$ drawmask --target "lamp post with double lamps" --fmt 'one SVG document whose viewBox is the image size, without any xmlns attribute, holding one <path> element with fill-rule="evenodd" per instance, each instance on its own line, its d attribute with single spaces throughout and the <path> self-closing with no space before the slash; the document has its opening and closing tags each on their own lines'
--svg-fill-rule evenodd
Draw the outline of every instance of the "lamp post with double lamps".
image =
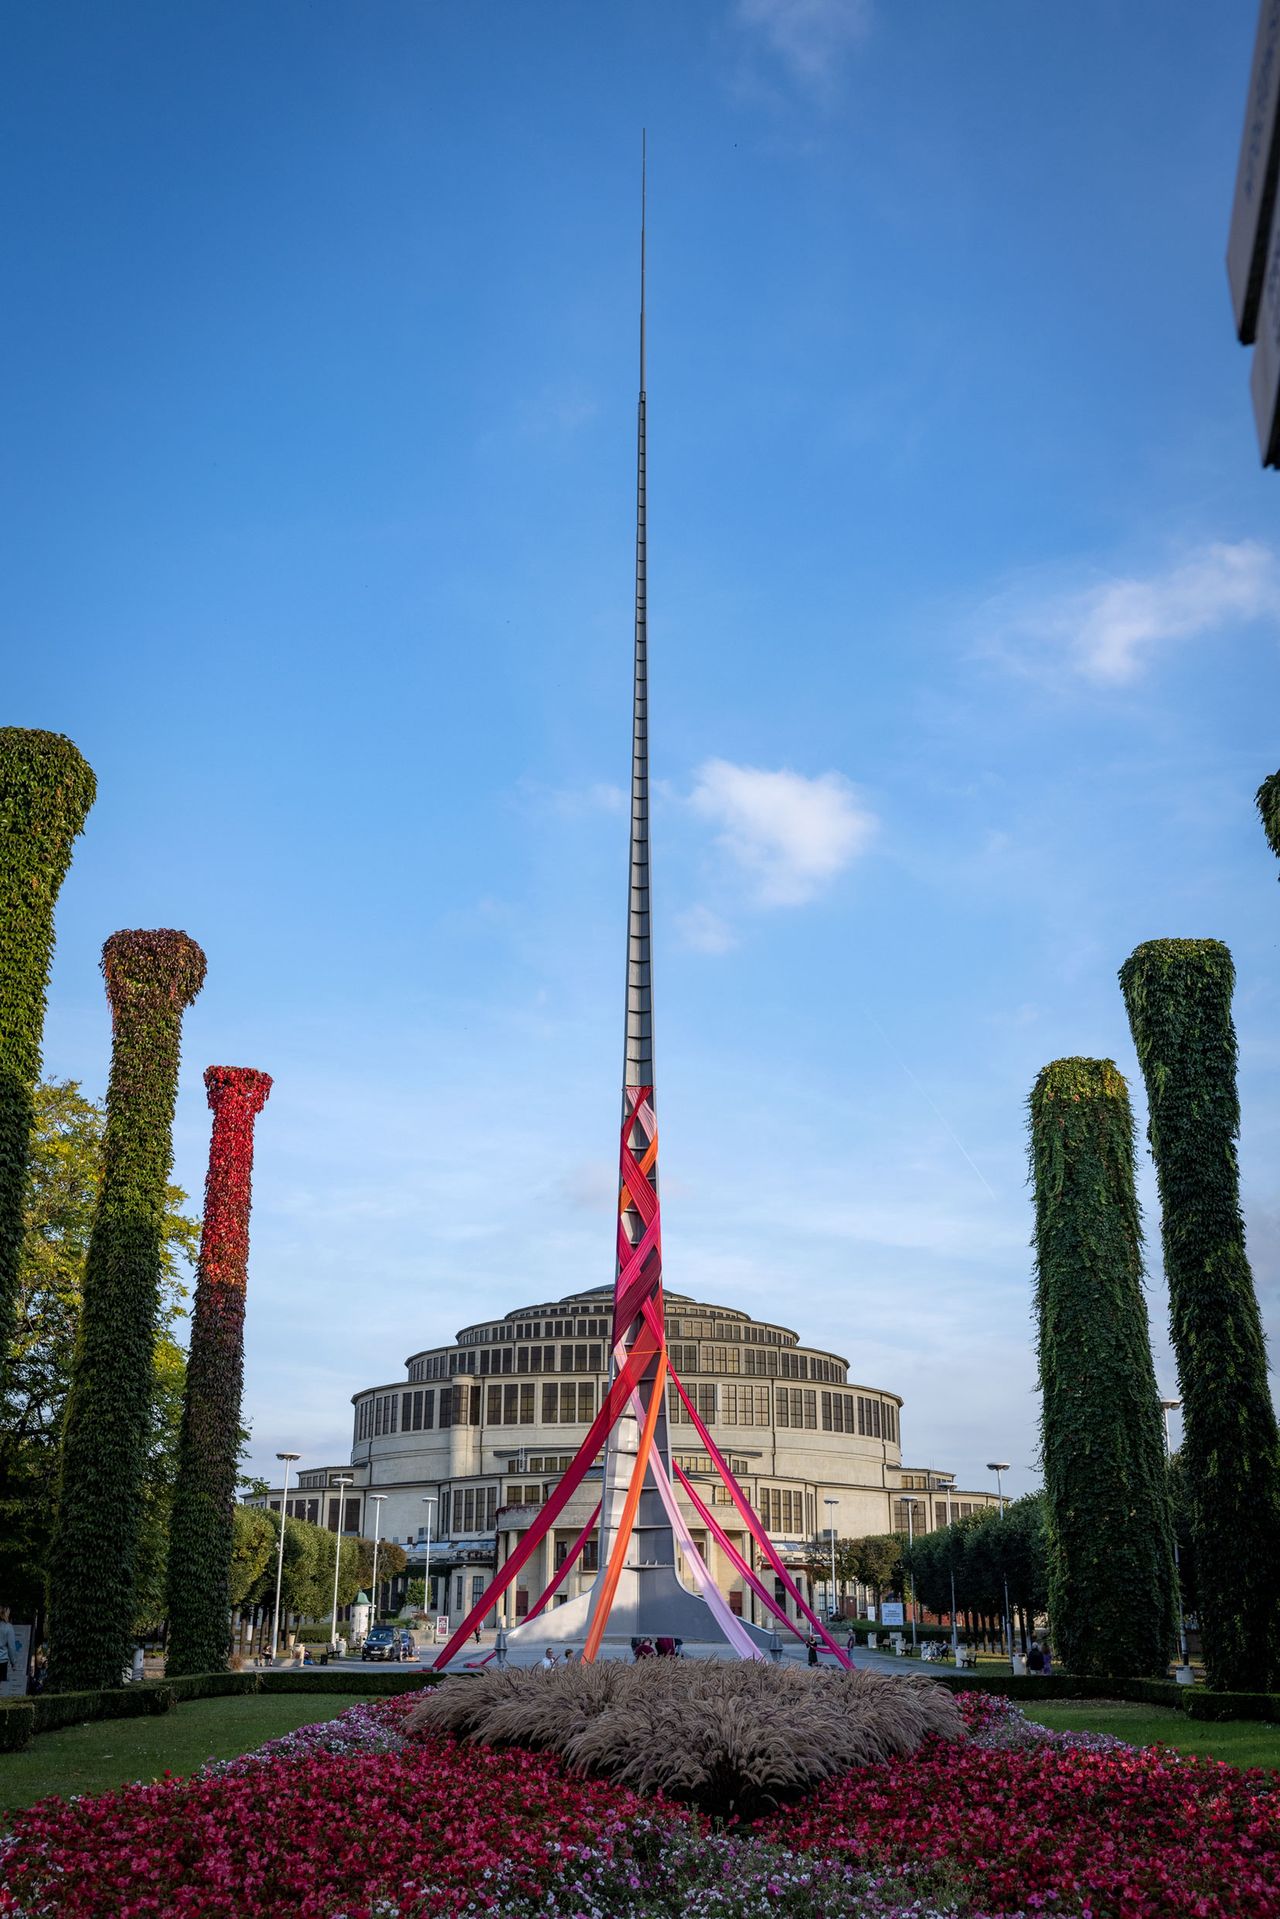
<svg viewBox="0 0 1280 1919">
<path fill-rule="evenodd" d="M 834 1511 L 839 1502 L 837 1498 L 830 1496 L 824 1496 L 824 1503 L 828 1510 L 829 1525 L 831 1593 L 828 1609 L 829 1618 L 835 1616 L 837 1609 L 836 1584 L 836 1536 Z"/>
<path fill-rule="evenodd" d="M 338 1589 L 342 1536 L 343 1507 L 346 1488 L 355 1483 L 352 1475 L 338 1475 L 329 1484 L 338 1488 L 332 1618 L 331 1651 L 336 1655 L 338 1648 L 338 1626 L 337 1617 Z"/>
<path fill-rule="evenodd" d="M 280 1619 L 283 1559 L 289 1470 L 290 1464 L 296 1462 L 300 1456 L 294 1452 L 278 1452 L 276 1456 L 284 1465 L 284 1470 L 280 1517 L 277 1578 L 271 1652 L 271 1663 L 274 1667 L 277 1654 Z"/>
<path fill-rule="evenodd" d="M 369 1495 L 375 1504 L 374 1550 L 371 1585 L 372 1615 L 372 1625 L 378 1625 L 378 1616 L 377 1574 L 380 1540 L 381 1505 L 388 1495 L 377 1493 Z"/>
<path fill-rule="evenodd" d="M 424 1581 L 424 1608 L 429 1617 L 433 1611 L 431 1593 L 431 1552 L 433 1521 L 433 1515 L 438 1503 L 437 1497 L 423 1496 L 423 1502 L 427 1509 Z"/>
<path fill-rule="evenodd" d="M 1006 1653 L 1012 1664 L 1013 1648 L 1007 1579 L 1007 1573 L 1002 1570 L 1002 1575 L 1004 1598 L 1004 1632 Z M 997 1488 L 1000 1517 L 1004 1516 L 1005 1506 L 1002 1484 L 1002 1473 L 1010 1468 L 1010 1462 L 988 1462 L 988 1469 L 997 1476 Z"/>
<path fill-rule="evenodd" d="M 1177 1683 L 1187 1685 L 1195 1683 L 1189 1662 L 1187 1639 L 1181 1586 L 1180 1551 L 1175 1522 L 1173 1529 L 1175 1573 L 1178 1613 L 1180 1663 L 1174 1672 Z M 1169 1416 L 1171 1412 L 1181 1408 L 1181 1400 L 1172 1398 L 1162 1398 L 1160 1403 L 1163 1410 L 1167 1468 L 1171 1460 L 1171 1446 Z"/>
<path fill-rule="evenodd" d="M 919 1502 L 913 1495 L 903 1495 L 901 1502 L 907 1509 L 909 1556 L 912 1551 L 914 1540 L 913 1518 L 914 1506 Z M 917 1644 L 917 1611 L 914 1575 L 912 1575 L 911 1617 L 912 1645 L 914 1651 Z"/>
</svg>

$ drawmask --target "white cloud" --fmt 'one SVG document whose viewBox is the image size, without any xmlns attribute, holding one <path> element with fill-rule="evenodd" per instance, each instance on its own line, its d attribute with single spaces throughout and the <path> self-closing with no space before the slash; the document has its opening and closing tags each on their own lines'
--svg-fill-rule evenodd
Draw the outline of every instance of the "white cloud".
<svg viewBox="0 0 1280 1919">
<path fill-rule="evenodd" d="M 1101 686 L 1121 686 L 1135 681 L 1168 643 L 1280 615 L 1280 577 L 1272 550 L 1257 542 L 1211 543 L 1164 572 L 1143 577 L 1117 577 L 1055 596 L 1023 597 L 1015 604 L 997 603 L 989 609 L 988 646 L 1020 667 L 1035 670 L 1065 664 L 1078 675 Z"/>
<path fill-rule="evenodd" d="M 813 898 L 867 848 L 877 826 L 875 816 L 860 804 L 856 791 L 842 775 L 832 771 L 811 778 L 786 770 L 770 771 L 713 759 L 700 766 L 690 804 L 700 816 L 718 829 L 717 842 L 750 879 L 755 903 L 768 907 L 801 905 Z"/>
<path fill-rule="evenodd" d="M 716 913 L 704 905 L 696 905 L 676 916 L 677 929 L 683 944 L 696 951 L 711 955 L 720 955 L 733 949 L 737 943 L 737 938 L 731 927 Z"/>
<path fill-rule="evenodd" d="M 740 27 L 761 37 L 771 52 L 781 59 L 794 80 L 807 87 L 822 89 L 829 83 L 834 69 L 849 49 L 864 38 L 870 27 L 872 11 L 870 0 L 737 0 L 736 17 Z"/>
</svg>

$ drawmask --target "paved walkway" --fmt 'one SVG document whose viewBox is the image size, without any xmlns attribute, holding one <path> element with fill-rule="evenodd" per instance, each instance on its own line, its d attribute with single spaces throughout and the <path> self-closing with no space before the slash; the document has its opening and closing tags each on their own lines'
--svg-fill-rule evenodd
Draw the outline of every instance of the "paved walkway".
<svg viewBox="0 0 1280 1919">
<path fill-rule="evenodd" d="M 856 1669 L 883 1671 L 899 1676 L 944 1674 L 953 1670 L 949 1662 L 938 1665 L 859 1646 L 851 1656 Z M 336 1666 L 345 1670 L 412 1670 L 419 1666 L 431 1666 L 439 1649 L 425 1635 L 419 1639 L 419 1661 L 414 1663 L 362 1662 L 358 1656 L 330 1663 L 330 1669 Z M 450 1673 L 482 1669 L 472 1663 L 483 1660 L 493 1651 L 494 1633 L 485 1631 L 478 1646 L 474 1640 L 450 1662 Z M 508 1665 L 525 1668 L 539 1665 L 544 1649 L 536 1643 L 509 1650 Z M 683 1646 L 683 1656 L 704 1659 L 725 1657 L 726 1648 L 721 1642 Z M 786 1664 L 800 1667 L 806 1663 L 806 1650 L 792 1639 L 783 1645 Z M 600 1657 L 631 1660 L 629 1647 L 620 1644 L 602 1646 Z M 823 1649 L 819 1661 L 821 1668 L 836 1669 L 837 1661 Z M 489 1660 L 486 1669 L 493 1669 L 494 1661 Z"/>
</svg>

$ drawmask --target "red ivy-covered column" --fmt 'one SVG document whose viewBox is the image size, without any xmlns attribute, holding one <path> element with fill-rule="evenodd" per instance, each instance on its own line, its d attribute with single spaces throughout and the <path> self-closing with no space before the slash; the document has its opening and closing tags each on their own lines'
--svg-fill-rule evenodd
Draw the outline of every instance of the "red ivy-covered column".
<svg viewBox="0 0 1280 1919">
<path fill-rule="evenodd" d="M 243 1373 L 243 1340 L 255 1121 L 272 1088 L 270 1075 L 253 1069 L 211 1065 L 204 1076 L 214 1119 L 171 1529 L 168 1580 L 169 1641 L 167 1671 L 177 1674 L 225 1670 L 229 1649 L 229 1581 Z"/>
</svg>

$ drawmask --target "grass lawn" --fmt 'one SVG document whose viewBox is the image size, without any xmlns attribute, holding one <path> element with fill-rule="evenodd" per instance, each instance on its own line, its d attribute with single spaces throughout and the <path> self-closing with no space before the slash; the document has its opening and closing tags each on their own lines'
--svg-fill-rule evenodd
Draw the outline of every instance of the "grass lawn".
<svg viewBox="0 0 1280 1919">
<path fill-rule="evenodd" d="M 333 1717 L 357 1703 L 363 1695 L 265 1695 L 208 1698 L 180 1703 L 164 1715 L 96 1721 L 37 1736 L 24 1751 L 0 1754 L 0 1810 L 18 1808 L 53 1793 L 63 1796 L 101 1792 L 132 1780 L 150 1780 L 168 1771 L 183 1775 L 194 1771 L 208 1758 L 232 1758 L 286 1732 Z"/>
<path fill-rule="evenodd" d="M 1031 1700 L 1023 1706 L 1028 1718 L 1057 1730 L 1108 1732 L 1137 1745 L 1162 1742 L 1183 1752 L 1210 1756 L 1240 1767 L 1268 1767 L 1280 1771 L 1280 1726 L 1264 1722 L 1244 1721 L 1210 1722 L 1190 1719 L 1173 1709 L 1116 1701 L 1062 1703 Z"/>
</svg>

